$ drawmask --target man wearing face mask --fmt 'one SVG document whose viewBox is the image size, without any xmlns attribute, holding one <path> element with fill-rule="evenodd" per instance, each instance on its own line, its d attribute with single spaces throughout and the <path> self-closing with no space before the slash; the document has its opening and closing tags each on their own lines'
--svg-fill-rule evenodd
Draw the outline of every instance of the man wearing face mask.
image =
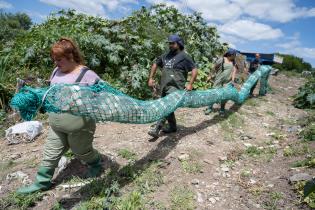
<svg viewBox="0 0 315 210">
<path fill-rule="evenodd" d="M 168 36 L 169 51 L 157 58 L 155 62 L 152 66 L 148 82 L 148 86 L 153 87 L 155 86 L 155 82 L 154 77 L 159 66 L 162 70 L 162 74 L 160 83 L 161 94 L 161 98 L 177 90 L 185 90 L 189 91 L 193 89 L 193 84 L 197 76 L 197 69 L 195 64 L 189 55 L 186 54 L 184 50 L 184 41 L 176 34 Z M 157 138 L 161 129 L 162 129 L 164 133 L 171 133 L 177 131 L 176 119 L 173 111 L 169 116 L 164 119 L 159 121 L 155 127 L 148 132 L 149 135 L 155 138 Z M 186 85 L 187 78 L 188 72 L 192 72 L 191 78 L 188 84 Z M 167 119 L 168 123 L 168 127 L 164 128 L 163 127 Z"/>
</svg>

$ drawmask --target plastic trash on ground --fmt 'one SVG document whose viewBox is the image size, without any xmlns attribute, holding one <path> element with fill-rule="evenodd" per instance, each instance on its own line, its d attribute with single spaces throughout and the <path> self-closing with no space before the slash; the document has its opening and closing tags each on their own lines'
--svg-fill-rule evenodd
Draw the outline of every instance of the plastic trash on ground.
<svg viewBox="0 0 315 210">
<path fill-rule="evenodd" d="M 8 144 L 18 144 L 22 142 L 30 142 L 34 141 L 37 136 L 42 132 L 43 128 L 43 126 L 41 122 L 37 121 L 26 121 L 28 122 L 19 123 L 9 128 L 5 131 L 5 138 L 8 142 Z"/>
</svg>

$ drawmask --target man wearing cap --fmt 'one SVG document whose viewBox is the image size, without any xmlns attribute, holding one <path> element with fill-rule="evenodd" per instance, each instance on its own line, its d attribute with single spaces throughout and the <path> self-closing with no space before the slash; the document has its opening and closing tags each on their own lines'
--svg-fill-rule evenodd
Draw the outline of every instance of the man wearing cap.
<svg viewBox="0 0 315 210">
<path fill-rule="evenodd" d="M 193 86 L 192 86 L 197 76 L 197 69 L 195 64 L 189 55 L 186 54 L 184 50 L 184 43 L 182 39 L 176 34 L 168 36 L 169 51 L 158 58 L 152 66 L 148 82 L 149 87 L 155 87 L 155 82 L 154 77 L 159 66 L 162 70 L 162 74 L 160 83 L 161 94 L 161 98 L 177 90 L 181 90 L 185 89 L 188 91 L 192 90 Z M 155 127 L 147 133 L 151 136 L 157 138 L 161 129 L 166 133 L 176 132 L 177 130 L 176 120 L 174 112 L 168 116 L 164 119 L 159 121 Z M 188 84 L 186 86 L 187 76 L 189 71 L 193 72 L 191 78 Z M 168 121 L 168 128 L 163 128 L 166 120 Z"/>
</svg>

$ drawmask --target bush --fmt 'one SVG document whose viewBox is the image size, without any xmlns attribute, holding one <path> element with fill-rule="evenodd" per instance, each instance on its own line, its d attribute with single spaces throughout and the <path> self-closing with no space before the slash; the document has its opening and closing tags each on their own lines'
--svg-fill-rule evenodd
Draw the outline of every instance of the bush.
<svg viewBox="0 0 315 210">
<path fill-rule="evenodd" d="M 306 71 L 312 71 L 312 67 L 310 63 L 306 62 L 301 58 L 291 55 L 279 54 L 282 58 L 283 56 L 283 63 L 281 64 L 274 64 L 273 67 L 281 70 L 288 71 L 293 71 L 301 73 L 301 72 Z"/>
<path fill-rule="evenodd" d="M 295 95 L 294 100 L 294 106 L 298 108 L 304 109 L 308 108 L 309 109 L 314 109 L 315 107 L 315 74 L 313 74 L 313 76 L 309 78 L 307 82 L 301 87 L 300 86 L 299 91 L 297 95 Z"/>
<path fill-rule="evenodd" d="M 53 68 L 53 64 L 49 56 L 50 46 L 62 36 L 70 37 L 77 41 L 84 55 L 87 65 L 103 77 L 102 78 L 129 95 L 139 98 L 150 98 L 152 94 L 150 89 L 146 85 L 150 68 L 155 58 L 163 53 L 166 49 L 166 39 L 169 34 L 173 33 L 177 33 L 185 39 L 186 49 L 199 66 L 202 76 L 204 72 L 209 72 L 209 63 L 215 55 L 222 51 L 223 47 L 218 40 L 219 36 L 215 28 L 208 26 L 199 13 L 188 15 L 181 14 L 177 9 L 163 5 L 157 5 L 149 8 L 144 7 L 134 13 L 130 16 L 118 21 L 89 16 L 84 14 L 79 14 L 72 10 L 66 11 L 61 11 L 51 15 L 46 22 L 32 27 L 29 32 L 17 37 L 13 43 L 6 46 L 0 53 L 0 62 L 4 63 L 5 68 L 1 70 L 4 74 L 5 80 L 0 78 L 0 83 L 11 84 L 15 84 L 15 77 L 25 78 L 30 76 L 47 79 L 51 73 Z M 203 86 L 206 78 L 203 76 L 201 80 L 198 80 L 196 87 Z"/>
</svg>

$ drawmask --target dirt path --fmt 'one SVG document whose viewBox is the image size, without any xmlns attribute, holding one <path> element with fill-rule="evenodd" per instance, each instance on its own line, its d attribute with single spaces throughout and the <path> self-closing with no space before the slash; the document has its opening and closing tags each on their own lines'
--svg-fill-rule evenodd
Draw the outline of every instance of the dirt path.
<svg viewBox="0 0 315 210">
<path fill-rule="evenodd" d="M 303 143 L 297 136 L 298 131 L 297 120 L 307 115 L 304 111 L 294 108 L 290 97 L 296 93 L 298 88 L 305 80 L 280 75 L 269 78 L 273 92 L 264 97 L 250 98 L 242 107 L 232 106 L 224 117 L 220 117 L 217 112 L 211 114 L 207 116 L 203 114 L 203 109 L 179 109 L 176 114 L 180 130 L 175 134 L 163 136 L 152 142 L 147 134 L 150 125 L 131 125 L 114 123 L 98 124 L 94 146 L 104 155 L 104 178 L 111 167 L 114 172 L 114 176 L 121 176 L 125 178 L 117 178 L 121 195 L 127 195 L 136 190 L 142 192 L 143 200 L 147 209 L 283 209 L 309 209 L 299 203 L 298 195 L 292 190 L 293 186 L 288 183 L 288 178 L 297 173 L 304 172 L 314 175 L 314 170 L 306 168 L 292 169 L 292 163 L 297 160 L 301 160 L 313 150 L 315 145 L 311 143 Z M 1 177 L 0 197 L 4 197 L 23 183 L 18 179 L 7 180 L 6 175 L 21 170 L 33 180 L 37 165 L 40 161 L 45 135 L 32 143 L 7 146 L 4 141 L 0 141 Z M 96 186 L 89 184 L 81 188 L 61 191 L 60 186 L 45 193 L 43 200 L 38 202 L 33 209 L 48 209 L 54 206 L 57 210 L 62 206 L 67 209 L 78 206 L 80 201 L 87 200 L 87 205 L 93 206 L 98 201 L 103 199 L 92 192 Z M 74 159 L 65 171 L 56 178 L 58 183 L 65 182 L 72 175 L 80 176 L 87 168 Z M 124 174 L 127 168 L 131 174 L 137 174 L 136 178 L 131 178 Z M 140 184 L 146 179 L 146 187 Z M 288 153 L 288 148 L 292 149 L 293 153 Z M 71 183 L 75 182 L 74 178 L 70 178 Z M 58 200 L 60 204 L 56 205 Z"/>
</svg>

